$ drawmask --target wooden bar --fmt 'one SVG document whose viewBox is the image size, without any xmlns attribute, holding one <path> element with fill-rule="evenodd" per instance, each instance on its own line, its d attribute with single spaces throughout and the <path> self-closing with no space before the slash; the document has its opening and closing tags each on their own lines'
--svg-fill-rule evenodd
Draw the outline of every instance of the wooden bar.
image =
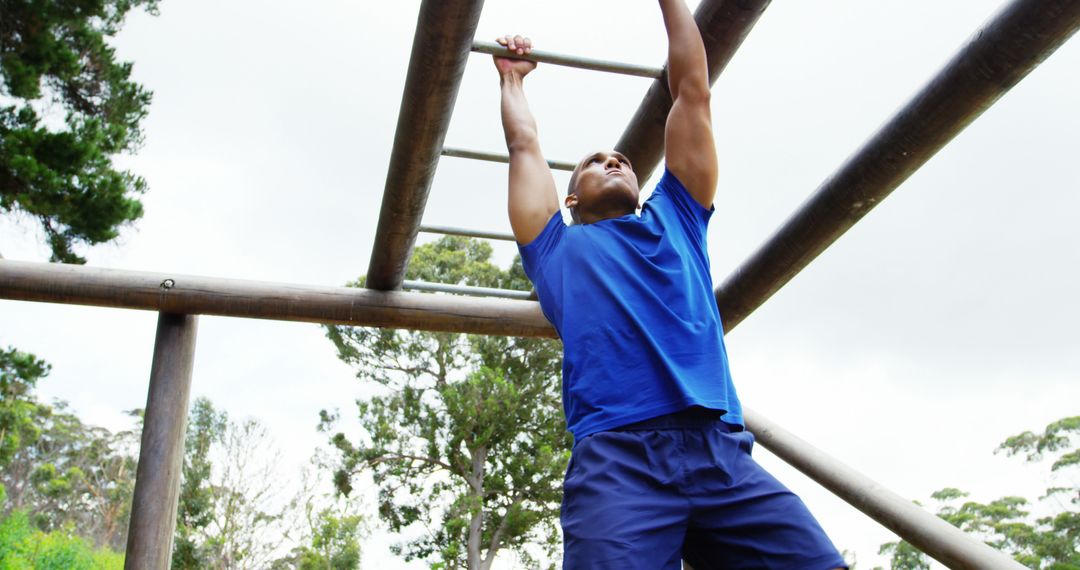
<svg viewBox="0 0 1080 570">
<path fill-rule="evenodd" d="M 125 570 L 168 570 L 170 563 L 184 457 L 184 443 L 198 318 L 190 315 L 160 313 L 158 322 L 132 507 L 125 558 Z"/>
<path fill-rule="evenodd" d="M 497 153 L 464 149 L 452 147 L 444 147 L 440 153 L 444 156 L 472 159 L 507 164 L 509 163 L 509 155 L 505 153 Z M 576 169 L 577 164 L 569 161 L 557 160 L 546 160 L 549 167 L 553 170 L 559 170 L 572 172 Z"/>
<path fill-rule="evenodd" d="M 510 233 L 468 229 L 449 226 L 439 226 L 423 224 L 419 228 L 420 232 L 448 235 L 460 236 L 511 242 L 516 242 L 514 236 Z"/>
<path fill-rule="evenodd" d="M 707 54 L 710 84 L 714 83 L 731 59 L 761 15 L 769 5 L 771 0 L 745 0 L 737 2 L 718 0 L 703 0 L 695 12 L 694 16 L 700 30 Z M 666 63 L 665 72 L 651 85 L 630 122 L 614 148 L 625 154 L 631 161 L 640 184 L 645 184 L 663 157 L 664 145 L 664 129 L 672 101 L 667 82 Z"/>
<path fill-rule="evenodd" d="M 0 262 L 0 299 L 61 303 L 182 313 L 320 323 L 528 337 L 555 337 L 555 331 L 545 318 L 537 302 L 503 299 L 486 299 L 417 293 L 375 291 L 363 288 L 328 287 L 130 271 L 61 264 L 21 262 L 4 260 Z"/>
<path fill-rule="evenodd" d="M 391 290 L 400 288 L 414 244 L 466 64 L 484 0 L 424 0 L 421 5 L 398 120 L 366 283 L 370 289 Z"/>
<path fill-rule="evenodd" d="M 477 297 L 528 300 L 534 297 L 534 293 L 529 291 L 504 289 L 485 287 L 418 281 L 404 280 L 402 288 L 405 290 L 444 293 Z"/>
<path fill-rule="evenodd" d="M 726 328 L 733 328 L 788 282 L 957 135 L 1073 35 L 1080 26 L 1080 0 L 1015 0 L 973 35 L 971 39 L 931 81 L 812 194 L 808 200 L 772 236 L 715 290 Z"/>
<path fill-rule="evenodd" d="M 620 74 L 648 78 L 659 78 L 664 71 L 660 68 L 628 63 L 615 62 L 585 57 L 562 54 L 541 50 L 531 50 L 529 54 L 521 55 L 508 51 L 505 47 L 495 42 L 485 41 L 474 41 L 472 48 L 473 52 L 485 54 L 502 56 L 513 59 L 519 59 L 536 62 L 588 70 Z"/>
<path fill-rule="evenodd" d="M 1025 568 L 1007 556 L 937 517 L 840 462 L 757 413 L 744 408 L 744 418 L 748 429 L 754 434 L 756 441 L 827 489 L 938 561 L 953 569 L 990 570 L 1017 570 Z"/>
</svg>

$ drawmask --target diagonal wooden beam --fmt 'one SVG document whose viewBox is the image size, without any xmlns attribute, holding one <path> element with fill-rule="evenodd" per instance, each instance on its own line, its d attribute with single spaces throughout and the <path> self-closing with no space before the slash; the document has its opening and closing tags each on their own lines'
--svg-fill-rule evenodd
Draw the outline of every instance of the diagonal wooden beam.
<svg viewBox="0 0 1080 570">
<path fill-rule="evenodd" d="M 424 0 L 420 8 L 385 186 L 379 220 L 367 275 L 367 286 L 374 289 L 391 290 L 400 288 L 413 247 L 437 165 L 483 5 L 483 0 Z"/>
<path fill-rule="evenodd" d="M 938 74 L 810 196 L 808 200 L 772 236 L 716 289 L 716 298 L 727 329 L 733 328 L 773 295 L 957 135 L 1073 35 L 1080 26 L 1080 0 L 1015 0 L 984 25 Z"/>
<path fill-rule="evenodd" d="M 900 496 L 839 461 L 754 411 L 743 408 L 747 429 L 753 433 L 757 442 L 840 498 L 932 557 L 951 568 L 989 570 L 1022 570 L 1024 567 L 1006 555 L 932 514 L 908 499 Z"/>
<path fill-rule="evenodd" d="M 700 30 L 707 54 L 710 84 L 714 83 L 772 0 L 703 0 L 696 11 L 694 16 Z M 614 148 L 625 154 L 632 162 L 640 184 L 644 185 L 662 159 L 664 148 L 664 128 L 672 103 L 667 81 L 666 63 L 663 73 L 650 87 L 630 122 Z"/>
</svg>

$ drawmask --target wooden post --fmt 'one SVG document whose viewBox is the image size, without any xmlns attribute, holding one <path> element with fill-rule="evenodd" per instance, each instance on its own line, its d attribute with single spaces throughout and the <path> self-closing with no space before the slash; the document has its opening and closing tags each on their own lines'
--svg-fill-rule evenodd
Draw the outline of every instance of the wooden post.
<svg viewBox="0 0 1080 570">
<path fill-rule="evenodd" d="M 158 322 L 150 380 L 126 551 L 125 570 L 165 570 L 169 568 L 176 521 L 180 482 L 184 453 L 184 442 L 198 317 L 160 312 Z"/>
</svg>

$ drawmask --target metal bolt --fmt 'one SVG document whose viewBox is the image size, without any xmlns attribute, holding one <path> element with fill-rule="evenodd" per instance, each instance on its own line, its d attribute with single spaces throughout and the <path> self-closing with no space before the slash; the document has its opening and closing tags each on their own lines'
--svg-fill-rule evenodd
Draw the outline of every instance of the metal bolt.
<svg viewBox="0 0 1080 570">
<path fill-rule="evenodd" d="M 174 287 L 175 283 L 176 282 L 172 279 L 166 279 L 161 282 L 160 287 L 163 289 L 168 290 Z"/>
</svg>

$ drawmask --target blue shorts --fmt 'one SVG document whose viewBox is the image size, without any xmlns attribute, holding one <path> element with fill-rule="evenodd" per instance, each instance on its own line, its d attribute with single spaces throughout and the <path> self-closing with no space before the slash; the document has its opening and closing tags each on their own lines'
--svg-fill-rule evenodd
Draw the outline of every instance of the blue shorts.
<svg viewBox="0 0 1080 570">
<path fill-rule="evenodd" d="M 682 412 L 587 436 L 575 445 L 565 479 L 561 519 L 564 536 L 564 569 L 680 569 L 683 558 L 696 570 L 721 569 L 766 569 L 823 570 L 846 567 L 846 563 L 801 500 L 751 459 L 753 434 L 719 420 L 719 412 L 695 408 Z"/>
</svg>

